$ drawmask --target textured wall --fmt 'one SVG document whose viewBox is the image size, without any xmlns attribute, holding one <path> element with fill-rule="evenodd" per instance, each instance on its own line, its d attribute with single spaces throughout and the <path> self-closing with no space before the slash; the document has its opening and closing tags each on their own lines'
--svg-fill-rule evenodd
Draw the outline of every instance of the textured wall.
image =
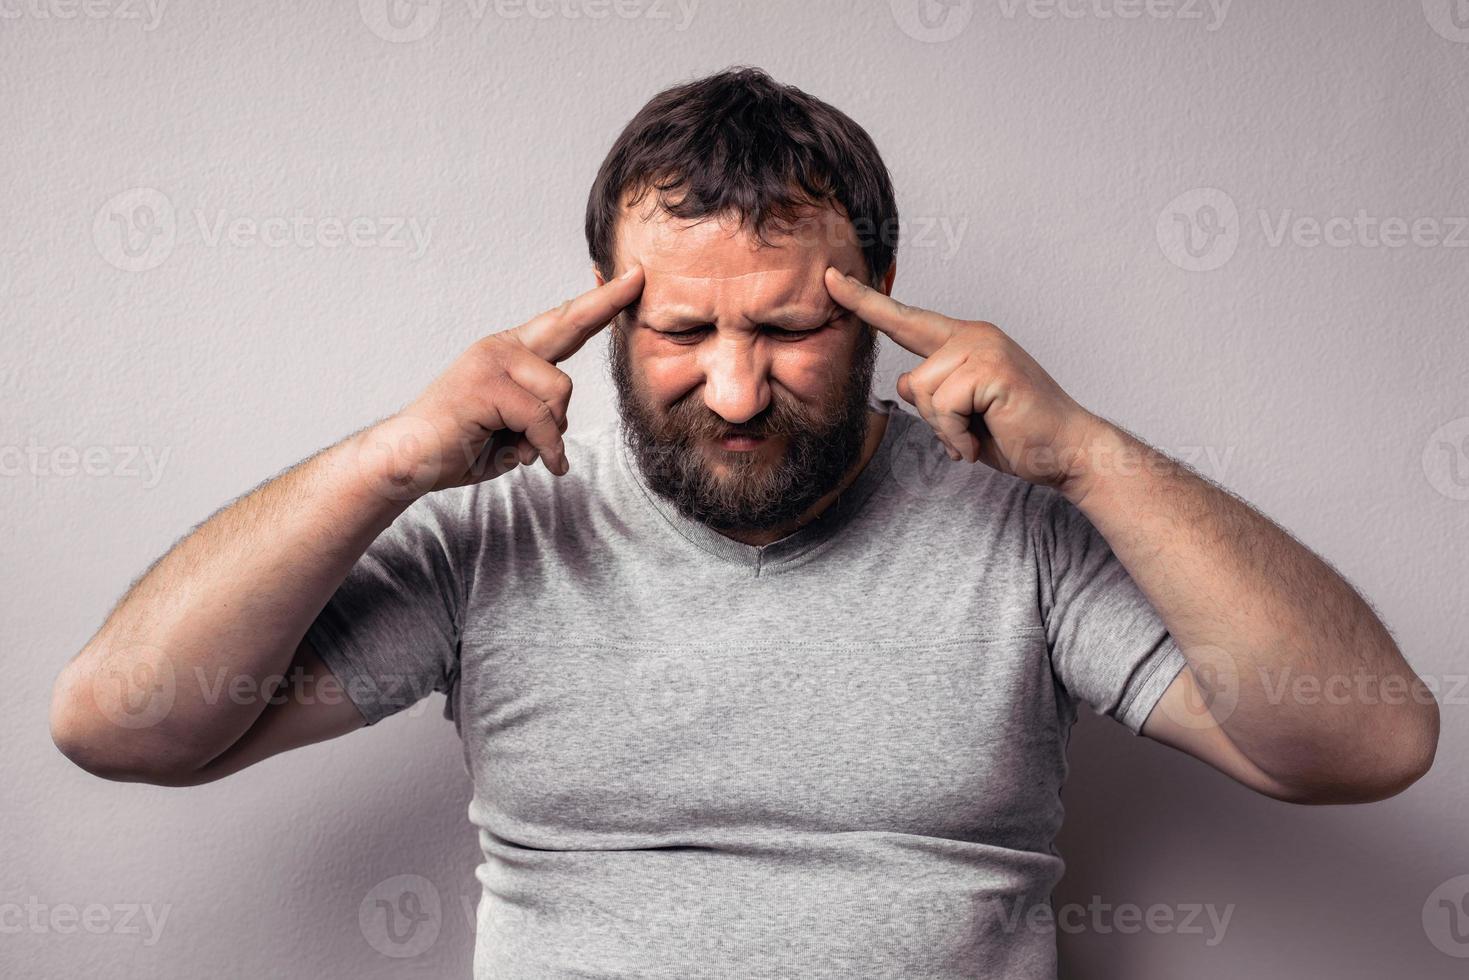
<svg viewBox="0 0 1469 980">
<path fill-rule="evenodd" d="M 1062 940 L 1066 977 L 1462 977 L 1469 951 L 1469 907 L 1453 925 L 1439 899 L 1463 897 L 1469 875 L 1465 586 L 1469 524 L 1469 195 L 1465 194 L 1469 5 L 1459 1 L 1000 0 L 732 3 L 709 0 L 424 0 L 389 17 L 383 1 L 151 4 L 136 0 L 0 0 L 0 330 L 0 449 L 3 838 L 0 842 L 0 975 L 34 977 L 467 975 L 476 855 L 457 743 L 435 700 L 374 730 L 278 758 L 223 782 L 185 791 L 104 783 L 68 765 L 46 738 L 47 688 L 132 578 L 188 528 L 237 493 L 406 401 L 477 335 L 509 326 L 591 285 L 580 222 L 589 181 L 616 131 L 656 89 L 731 64 L 757 64 L 849 111 L 870 130 L 893 169 L 906 226 L 896 292 L 908 302 L 1000 323 L 1082 402 L 1231 487 L 1316 549 L 1366 594 L 1445 704 L 1437 767 L 1405 795 L 1370 807 L 1297 808 L 1254 796 L 1198 763 L 1090 717 L 1076 730 L 1063 851 L 1071 870 L 1056 899 L 1078 910 Z M 400 960 L 358 910 L 405 885 L 441 902 L 426 951 Z M 600 339 L 571 361 L 578 429 L 612 411 Z M 888 345 L 882 365 L 883 394 L 912 358 Z M 1229 917 L 1222 942 L 1207 912 Z"/>
</svg>

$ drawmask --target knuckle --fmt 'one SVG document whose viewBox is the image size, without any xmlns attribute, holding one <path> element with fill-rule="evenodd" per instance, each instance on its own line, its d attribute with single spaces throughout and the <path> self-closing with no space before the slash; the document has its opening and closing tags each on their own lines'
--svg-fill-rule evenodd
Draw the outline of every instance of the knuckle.
<svg viewBox="0 0 1469 980">
<path fill-rule="evenodd" d="M 937 391 L 932 398 L 932 403 L 933 407 L 936 412 L 945 414 L 952 413 L 958 401 L 958 399 L 952 391 L 946 389 Z"/>
<path fill-rule="evenodd" d="M 503 373 L 504 365 L 508 362 L 509 345 L 507 340 L 501 335 L 497 334 L 482 338 L 471 345 L 470 351 L 476 363 L 483 369 L 491 370 L 495 373 Z"/>
</svg>

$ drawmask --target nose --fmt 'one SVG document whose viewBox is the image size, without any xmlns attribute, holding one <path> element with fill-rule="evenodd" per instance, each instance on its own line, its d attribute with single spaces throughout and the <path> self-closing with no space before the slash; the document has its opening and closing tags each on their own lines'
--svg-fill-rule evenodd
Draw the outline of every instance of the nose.
<svg viewBox="0 0 1469 980">
<path fill-rule="evenodd" d="M 706 407 L 733 425 L 743 424 L 763 412 L 770 402 L 769 359 L 763 345 L 749 337 L 721 337 L 701 352 L 701 365 L 704 375 L 704 398 Z"/>
</svg>

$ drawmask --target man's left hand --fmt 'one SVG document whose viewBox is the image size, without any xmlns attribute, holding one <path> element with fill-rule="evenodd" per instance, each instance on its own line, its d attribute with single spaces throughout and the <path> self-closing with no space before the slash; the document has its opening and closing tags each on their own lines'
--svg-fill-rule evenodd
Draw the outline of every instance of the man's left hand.
<svg viewBox="0 0 1469 980">
<path fill-rule="evenodd" d="M 1088 451 L 1106 423 L 1079 405 L 1018 345 L 993 323 L 956 319 L 904 304 L 830 267 L 824 276 L 831 299 L 925 361 L 897 379 L 897 391 L 929 423 L 955 460 L 977 461 L 1030 482 L 1070 492 L 1085 478 Z"/>
</svg>

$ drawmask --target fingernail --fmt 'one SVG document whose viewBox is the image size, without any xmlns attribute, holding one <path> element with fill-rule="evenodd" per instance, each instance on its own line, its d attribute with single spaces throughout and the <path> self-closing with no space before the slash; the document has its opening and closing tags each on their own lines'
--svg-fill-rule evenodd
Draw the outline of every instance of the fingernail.
<svg viewBox="0 0 1469 980">
<path fill-rule="evenodd" d="M 619 278 L 623 280 L 631 279 L 635 274 L 639 267 L 635 265 L 622 274 Z"/>
</svg>

